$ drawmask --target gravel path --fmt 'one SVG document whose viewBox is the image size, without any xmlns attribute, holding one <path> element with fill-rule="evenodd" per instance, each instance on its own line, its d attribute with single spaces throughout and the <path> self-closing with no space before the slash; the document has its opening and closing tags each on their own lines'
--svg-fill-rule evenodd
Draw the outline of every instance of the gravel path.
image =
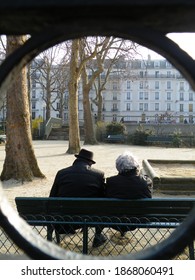
<svg viewBox="0 0 195 280">
<path fill-rule="evenodd" d="M 3 188 L 11 204 L 14 206 L 14 198 L 17 196 L 48 196 L 55 176 L 57 171 L 72 164 L 75 158 L 74 155 L 65 154 L 68 148 L 68 141 L 34 141 L 33 144 L 40 169 L 45 175 L 47 179 L 36 179 L 31 182 L 26 182 L 22 183 L 11 180 L 2 183 Z M 97 163 L 93 166 L 104 171 L 107 178 L 117 173 L 115 166 L 115 159 L 122 153 L 127 150 L 132 152 L 137 158 L 141 166 L 143 159 L 162 159 L 195 160 L 195 148 L 177 148 L 155 147 L 134 146 L 118 144 L 101 144 L 93 146 L 87 145 L 81 147 L 94 151 L 94 159 Z M 0 168 L 2 169 L 5 156 L 5 148 L 2 144 L 0 147 Z M 168 196 L 164 194 L 154 192 L 153 196 L 155 197 L 164 196 Z"/>
</svg>

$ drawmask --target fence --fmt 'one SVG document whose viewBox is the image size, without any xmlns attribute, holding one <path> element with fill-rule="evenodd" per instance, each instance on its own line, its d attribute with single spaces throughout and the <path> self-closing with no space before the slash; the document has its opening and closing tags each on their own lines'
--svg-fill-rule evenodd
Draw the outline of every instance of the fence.
<svg viewBox="0 0 195 280">
<path fill-rule="evenodd" d="M 88 254 L 96 256 L 113 256 L 124 255 L 130 253 L 132 254 L 161 242 L 167 238 L 174 230 L 174 228 L 178 225 L 179 221 L 175 220 L 171 222 L 166 220 L 163 224 L 156 221 L 152 221 L 149 228 L 148 225 L 144 225 L 146 221 L 139 221 L 141 225 L 132 231 L 128 231 L 123 237 L 117 228 L 119 221 L 114 222 L 109 220 L 105 224 L 106 217 L 104 217 L 104 221 L 99 221 L 98 225 L 104 227 L 103 234 L 107 237 L 107 241 L 99 247 L 95 248 L 92 246 L 94 237 L 96 224 L 92 221 L 88 220 L 86 223 L 85 228 L 76 229 L 74 234 L 60 235 L 60 241 L 59 246 L 69 251 Z M 11 254 L 9 255 L 19 254 L 19 255 L 23 253 L 9 238 L 0 227 L 0 254 Z M 42 220 L 39 226 L 40 221 L 34 220 L 33 222 L 33 216 L 30 223 L 34 231 L 35 231 L 45 239 L 47 239 L 47 227 L 51 226 L 51 222 L 46 221 L 44 226 Z M 183 260 L 194 259 L 194 245 L 185 249 L 182 254 L 178 255 L 175 259 Z M 73 222 L 72 217 L 61 217 L 65 224 L 72 222 L 72 228 L 78 227 L 78 216 L 77 219 L 77 223 Z M 51 241 L 56 243 L 56 237 L 54 233 Z M 62 225 L 58 224 L 58 231 Z M 121 227 L 121 220 L 120 225 Z"/>
</svg>

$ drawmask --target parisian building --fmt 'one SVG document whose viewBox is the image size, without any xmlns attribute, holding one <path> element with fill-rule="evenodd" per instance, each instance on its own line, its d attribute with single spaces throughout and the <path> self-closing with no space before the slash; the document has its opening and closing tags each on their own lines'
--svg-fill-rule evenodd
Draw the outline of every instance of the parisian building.
<svg viewBox="0 0 195 280">
<path fill-rule="evenodd" d="M 175 67 L 172 66 L 166 59 L 158 60 L 152 60 L 149 55 L 148 60 L 140 60 L 126 61 L 124 70 L 123 66 L 123 71 L 118 71 L 118 74 L 111 75 L 106 87 L 105 91 L 103 91 L 103 120 L 108 122 L 113 121 L 121 121 L 133 123 L 148 122 L 154 123 L 158 122 L 165 123 L 193 123 L 195 115 L 194 113 L 195 107 L 195 93 L 188 82 Z M 92 103 L 92 112 L 96 115 L 96 108 Z M 93 98 L 93 89 L 90 94 Z"/>
<path fill-rule="evenodd" d="M 165 59 L 151 59 L 149 55 L 146 60 L 138 59 L 127 61 L 124 59 L 121 64 L 115 67 L 111 73 L 102 93 L 103 98 L 102 113 L 102 120 L 106 122 L 118 122 L 122 121 L 132 123 L 148 122 L 177 123 L 194 123 L 195 117 L 195 93 L 188 82 L 175 67 L 174 67 Z M 31 77 L 31 104 L 32 120 L 41 117 L 44 119 L 46 118 L 46 105 L 42 95 L 44 95 L 43 88 L 36 78 L 40 75 L 39 71 L 34 71 Z M 51 107 L 51 117 L 59 118 L 59 112 L 60 102 L 55 91 L 52 94 L 53 103 Z M 63 113 L 62 115 L 63 123 L 68 123 L 68 87 L 64 90 L 63 103 Z M 78 106 L 79 118 L 79 122 L 83 122 L 82 86 L 80 81 L 78 94 L 79 102 Z M 91 109 L 94 119 L 97 115 L 97 106 L 91 101 Z M 90 92 L 89 100 L 93 100 L 95 93 L 94 86 Z M 5 108 L 2 108 L 0 114 L 1 120 L 5 120 Z M 102 73 L 100 78 L 104 79 L 106 73 Z"/>
</svg>

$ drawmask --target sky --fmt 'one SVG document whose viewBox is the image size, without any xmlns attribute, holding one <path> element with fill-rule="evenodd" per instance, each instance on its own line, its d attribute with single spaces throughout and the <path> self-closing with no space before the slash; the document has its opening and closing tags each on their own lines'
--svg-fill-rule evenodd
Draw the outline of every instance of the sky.
<svg viewBox="0 0 195 280">
<path fill-rule="evenodd" d="M 166 36 L 168 37 L 176 43 L 184 50 L 194 59 L 195 59 L 195 33 L 171 33 Z M 154 59 L 163 59 L 161 58 L 163 57 L 149 49 L 144 48 L 144 58 L 147 58 L 148 55 L 151 55 L 151 58 Z"/>
</svg>

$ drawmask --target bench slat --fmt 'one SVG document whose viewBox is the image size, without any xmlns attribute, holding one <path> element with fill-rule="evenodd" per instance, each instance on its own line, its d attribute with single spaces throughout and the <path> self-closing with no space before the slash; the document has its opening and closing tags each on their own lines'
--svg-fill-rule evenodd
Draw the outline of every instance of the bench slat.
<svg viewBox="0 0 195 280">
<path fill-rule="evenodd" d="M 123 215 L 134 216 L 136 215 L 141 216 L 145 216 L 153 214 L 160 216 L 164 216 L 187 215 L 190 211 L 195 205 L 195 199 L 191 198 L 187 199 L 148 199 L 128 200 L 116 199 L 94 198 L 48 198 L 20 197 L 16 197 L 15 199 L 18 212 L 21 214 L 46 214 L 50 213 L 63 215 L 64 214 L 71 215 L 75 214 L 84 215 L 88 215 L 86 214 L 102 216 L 104 215 L 109 216 L 118 216 Z"/>
</svg>

